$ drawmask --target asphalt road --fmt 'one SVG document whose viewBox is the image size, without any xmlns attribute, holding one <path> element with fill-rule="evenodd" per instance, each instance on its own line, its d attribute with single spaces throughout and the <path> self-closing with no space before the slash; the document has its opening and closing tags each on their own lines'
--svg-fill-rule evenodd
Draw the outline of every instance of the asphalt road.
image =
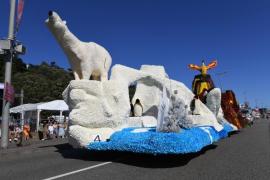
<svg viewBox="0 0 270 180">
<path fill-rule="evenodd" d="M 204 179 L 208 180 L 213 179 L 243 180 L 254 179 L 270 179 L 270 120 L 257 120 L 253 126 L 242 130 L 237 134 L 232 135 L 228 138 L 222 140 L 217 143 L 206 148 L 199 153 L 193 154 L 173 156 L 154 156 L 138 154 L 109 152 L 89 152 L 85 150 L 77 150 L 70 147 L 65 140 L 57 141 L 48 141 L 22 147 L 5 150 L 0 150 L 0 180 L 13 179 L 44 179 L 49 178 L 53 179 L 59 177 L 59 179 L 91 179 L 98 180 L 102 179 L 128 180 L 145 179 L 150 180 L 165 179 L 163 180 L 178 179 Z"/>
</svg>

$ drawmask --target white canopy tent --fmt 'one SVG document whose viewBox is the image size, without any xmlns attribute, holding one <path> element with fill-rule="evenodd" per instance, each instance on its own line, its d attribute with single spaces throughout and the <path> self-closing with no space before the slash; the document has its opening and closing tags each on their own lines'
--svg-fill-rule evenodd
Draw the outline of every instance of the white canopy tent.
<svg viewBox="0 0 270 180">
<path fill-rule="evenodd" d="M 4 84 L 2 83 L 0 83 L 0 89 L 4 89 Z"/>
<path fill-rule="evenodd" d="M 43 103 L 38 103 L 36 104 L 25 104 L 14 107 L 10 109 L 10 113 L 21 113 L 27 111 L 33 111 L 37 110 L 38 105 Z"/>
<path fill-rule="evenodd" d="M 56 111 L 60 111 L 60 118 L 62 115 L 63 111 L 67 111 L 69 110 L 68 105 L 64 102 L 66 101 L 60 100 L 55 100 L 53 101 L 41 103 L 31 104 L 25 104 L 11 108 L 10 111 L 10 113 L 21 113 L 21 116 L 24 122 L 24 113 L 28 111 L 36 111 L 37 113 L 37 121 L 36 128 L 38 131 L 40 119 L 40 114 L 42 110 Z"/>
</svg>

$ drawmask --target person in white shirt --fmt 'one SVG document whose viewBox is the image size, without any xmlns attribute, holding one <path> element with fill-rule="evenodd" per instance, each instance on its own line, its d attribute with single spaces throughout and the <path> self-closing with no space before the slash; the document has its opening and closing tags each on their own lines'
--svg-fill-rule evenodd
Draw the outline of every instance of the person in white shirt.
<svg viewBox="0 0 270 180">
<path fill-rule="evenodd" d="M 50 138 L 53 138 L 54 132 L 54 128 L 52 123 L 50 123 L 50 125 L 48 127 L 49 134 Z"/>
</svg>

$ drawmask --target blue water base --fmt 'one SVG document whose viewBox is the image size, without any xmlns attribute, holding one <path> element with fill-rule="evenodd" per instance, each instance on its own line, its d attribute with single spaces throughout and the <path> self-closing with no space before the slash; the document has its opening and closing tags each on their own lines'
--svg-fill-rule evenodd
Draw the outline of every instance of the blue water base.
<svg viewBox="0 0 270 180">
<path fill-rule="evenodd" d="M 219 133 L 220 138 L 224 138 L 228 137 L 228 134 L 233 131 L 233 127 L 229 124 L 228 123 L 224 123 L 223 126 L 223 128 Z"/>
<path fill-rule="evenodd" d="M 183 129 L 178 133 L 166 133 L 156 132 L 156 128 L 126 128 L 120 131 L 115 132 L 110 138 L 110 141 L 106 142 L 93 142 L 89 144 L 87 148 L 91 150 L 105 151 L 109 150 L 118 151 L 125 151 L 138 153 L 157 154 L 181 154 L 192 153 L 200 151 L 204 147 L 210 145 L 222 138 L 227 137 L 229 132 L 230 132 L 234 129 L 228 124 L 225 124 L 222 131 L 218 132 L 211 126 L 206 126 L 194 127 L 190 129 Z"/>
</svg>

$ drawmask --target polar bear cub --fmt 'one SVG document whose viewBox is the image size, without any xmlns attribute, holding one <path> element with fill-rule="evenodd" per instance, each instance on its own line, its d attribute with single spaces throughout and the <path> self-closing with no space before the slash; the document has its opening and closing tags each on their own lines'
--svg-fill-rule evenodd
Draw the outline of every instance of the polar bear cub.
<svg viewBox="0 0 270 180">
<path fill-rule="evenodd" d="M 54 36 L 64 51 L 68 58 L 75 78 L 75 80 L 79 80 L 84 79 L 88 80 L 91 79 L 104 81 L 108 79 L 108 72 L 111 65 L 112 60 L 110 54 L 106 49 L 99 45 L 93 42 L 83 42 L 78 39 L 74 34 L 70 32 L 67 26 L 65 21 L 63 21 L 57 13 L 49 10 L 49 17 L 45 22 L 47 26 Z"/>
</svg>

